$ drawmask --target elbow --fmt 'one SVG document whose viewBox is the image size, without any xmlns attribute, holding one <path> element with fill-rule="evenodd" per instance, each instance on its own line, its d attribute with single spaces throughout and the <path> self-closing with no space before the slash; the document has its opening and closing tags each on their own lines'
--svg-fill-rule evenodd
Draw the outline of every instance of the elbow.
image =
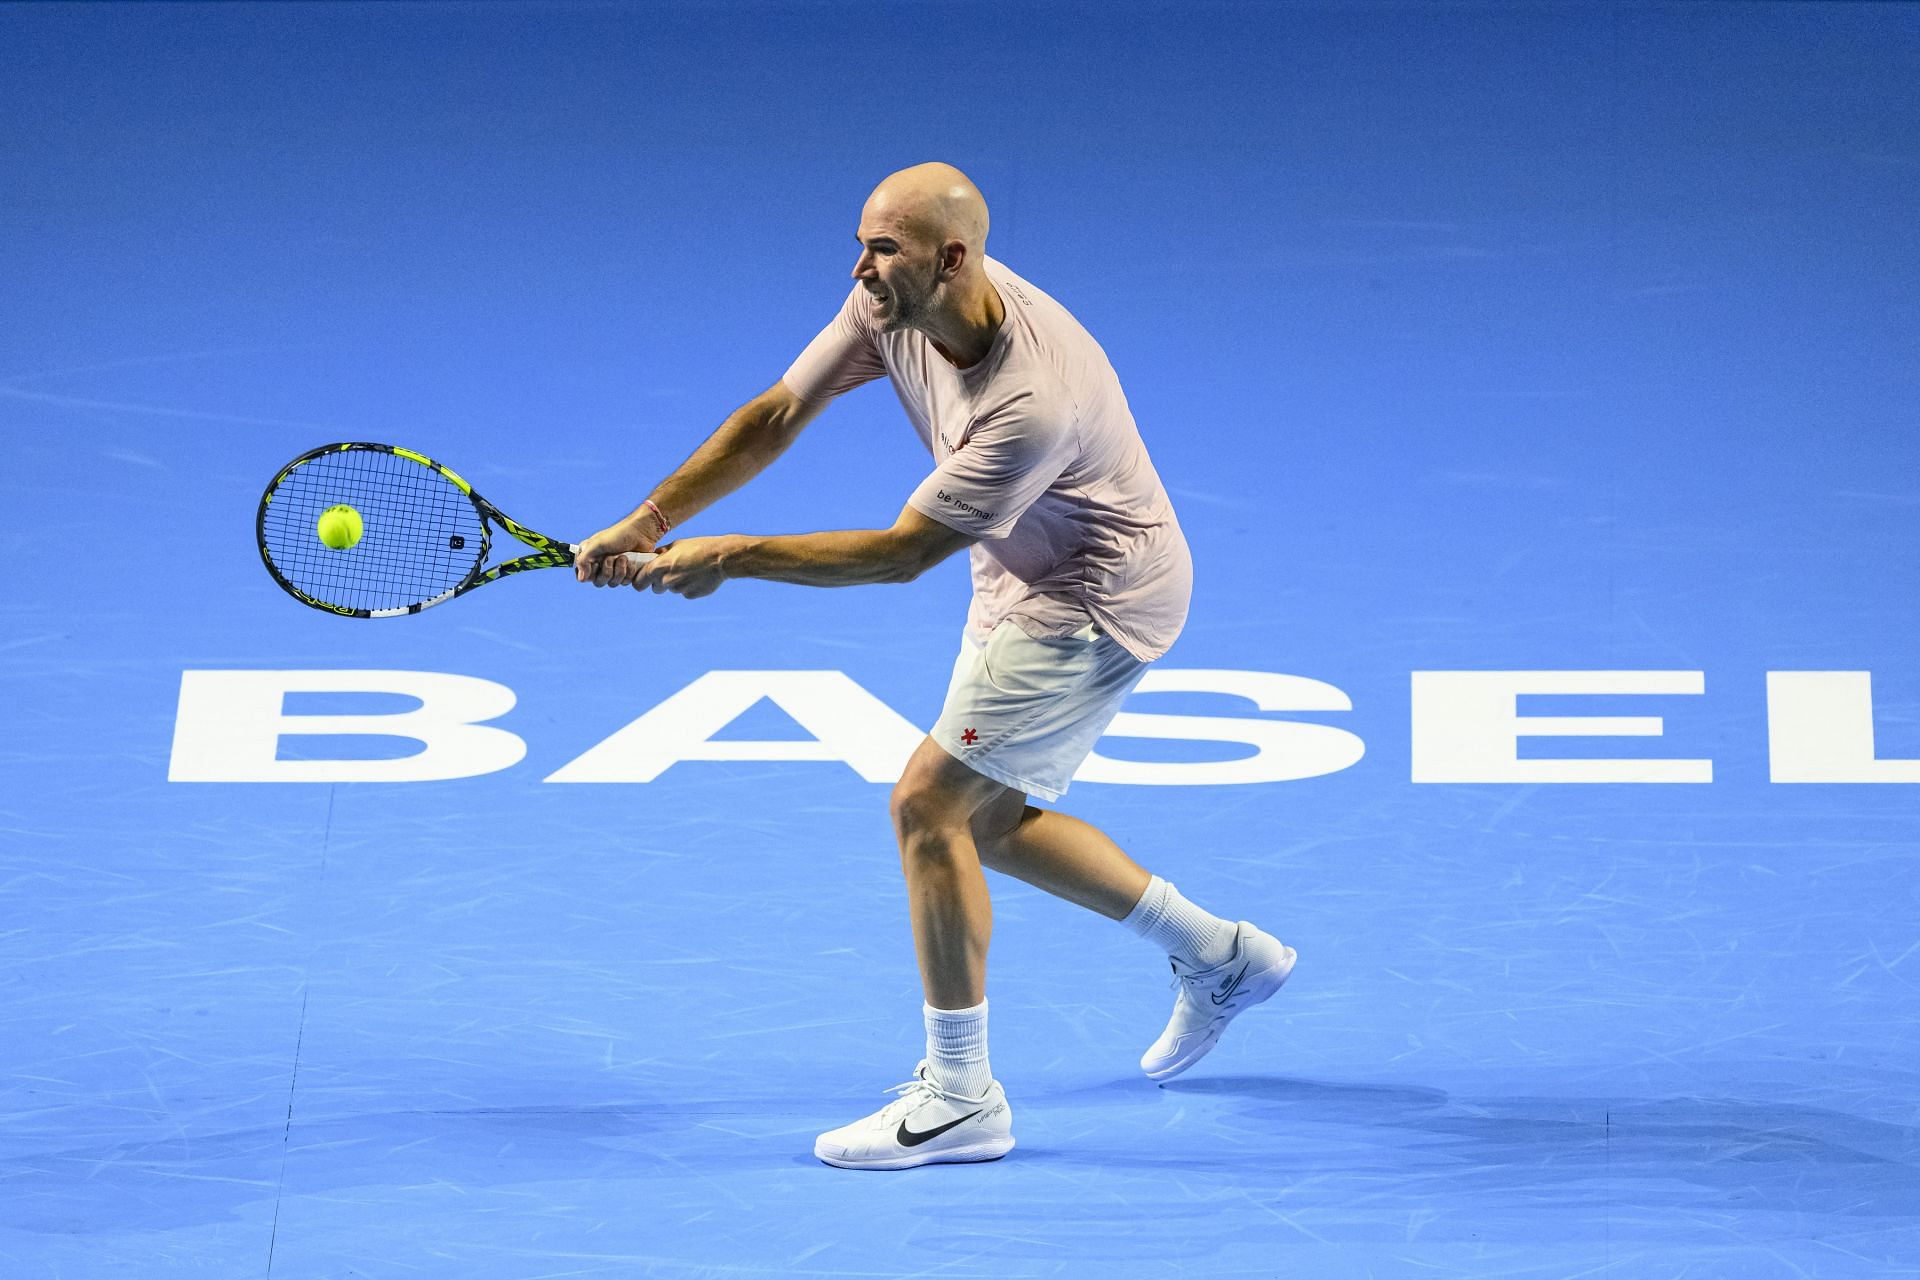
<svg viewBox="0 0 1920 1280">
<path fill-rule="evenodd" d="M 884 581 L 890 583 L 911 583 L 946 558 L 947 549 L 915 545 L 908 545 L 900 548 L 888 564 Z"/>
<path fill-rule="evenodd" d="M 919 557 L 893 561 L 887 567 L 887 572 L 881 581 L 891 584 L 903 584 L 913 582 L 925 572 L 932 565 Z"/>
<path fill-rule="evenodd" d="M 913 581 L 960 550 L 972 544 L 974 540 L 919 516 L 911 520 L 903 516 L 902 523 L 882 535 L 884 566 L 882 581 L 904 583 Z"/>
<path fill-rule="evenodd" d="M 781 424 L 771 423 L 758 423 L 751 426 L 742 439 L 743 450 L 751 459 L 757 469 L 763 469 L 780 458 L 796 438 L 797 432 Z"/>
<path fill-rule="evenodd" d="M 779 458 L 795 440 L 805 423 L 799 419 L 756 401 L 737 410 L 729 422 L 733 432 L 732 446 L 762 469 Z"/>
</svg>

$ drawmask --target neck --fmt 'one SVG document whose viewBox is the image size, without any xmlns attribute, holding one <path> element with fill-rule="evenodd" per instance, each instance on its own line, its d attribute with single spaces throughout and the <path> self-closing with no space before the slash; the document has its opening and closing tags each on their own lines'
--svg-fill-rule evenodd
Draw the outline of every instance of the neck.
<svg viewBox="0 0 1920 1280">
<path fill-rule="evenodd" d="M 956 286 L 954 301 L 923 329 L 943 357 L 954 366 L 964 369 L 979 363 L 989 351 L 1005 317 L 1005 305 L 983 271 L 975 274 L 965 287 Z"/>
</svg>

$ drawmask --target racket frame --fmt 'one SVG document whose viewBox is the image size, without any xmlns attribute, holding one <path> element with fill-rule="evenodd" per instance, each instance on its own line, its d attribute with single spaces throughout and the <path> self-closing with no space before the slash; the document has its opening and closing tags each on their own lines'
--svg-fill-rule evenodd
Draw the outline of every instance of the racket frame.
<svg viewBox="0 0 1920 1280">
<path fill-rule="evenodd" d="M 508 575 L 528 570 L 572 566 L 579 546 L 544 536 L 512 520 L 450 468 L 414 450 L 383 443 L 357 441 L 334 443 L 308 450 L 282 467 L 264 491 L 256 517 L 256 539 L 263 563 L 277 584 L 299 601 L 321 611 L 345 617 L 372 618 L 415 614 Z M 319 457 L 354 450 L 381 452 L 405 458 L 438 473 L 462 492 L 473 505 L 480 518 L 482 545 L 473 568 L 457 585 L 427 600 L 404 606 L 371 610 L 344 606 L 316 598 L 298 588 L 283 575 L 268 552 L 265 523 L 274 494 L 284 480 L 302 466 Z M 534 553 L 491 566 L 485 565 L 492 548 L 492 525 L 497 525 L 522 543 L 534 549 Z"/>
</svg>

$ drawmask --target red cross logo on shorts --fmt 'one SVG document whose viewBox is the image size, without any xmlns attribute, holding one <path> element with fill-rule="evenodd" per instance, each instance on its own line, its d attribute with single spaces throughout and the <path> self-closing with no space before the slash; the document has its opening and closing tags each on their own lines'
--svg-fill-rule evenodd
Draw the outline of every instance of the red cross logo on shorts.
<svg viewBox="0 0 1920 1280">
<path fill-rule="evenodd" d="M 966 728 L 960 736 L 960 740 L 967 745 L 972 745 L 977 741 L 978 735 L 975 730 L 971 728 Z"/>
</svg>

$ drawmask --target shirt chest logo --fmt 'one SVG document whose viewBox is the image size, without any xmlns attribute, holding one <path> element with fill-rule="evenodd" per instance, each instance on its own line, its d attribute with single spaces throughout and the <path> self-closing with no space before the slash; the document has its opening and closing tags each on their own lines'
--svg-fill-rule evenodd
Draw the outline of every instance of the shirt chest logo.
<svg viewBox="0 0 1920 1280">
<path fill-rule="evenodd" d="M 953 440 L 945 430 L 936 428 L 934 434 L 942 451 L 949 457 L 963 447 L 971 436 L 974 424 L 970 422 L 958 441 Z"/>
</svg>

